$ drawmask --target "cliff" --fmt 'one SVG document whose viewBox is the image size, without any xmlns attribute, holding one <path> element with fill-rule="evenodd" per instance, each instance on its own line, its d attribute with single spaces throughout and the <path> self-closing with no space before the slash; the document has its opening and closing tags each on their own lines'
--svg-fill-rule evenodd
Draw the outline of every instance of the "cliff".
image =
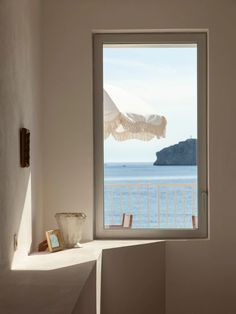
<svg viewBox="0 0 236 314">
<path fill-rule="evenodd" d="M 197 161 L 197 155 L 196 157 L 197 147 L 197 140 L 195 139 L 187 139 L 187 140 L 179 142 L 180 143 L 165 148 L 155 154 L 157 158 L 153 165 L 196 165 Z"/>
</svg>

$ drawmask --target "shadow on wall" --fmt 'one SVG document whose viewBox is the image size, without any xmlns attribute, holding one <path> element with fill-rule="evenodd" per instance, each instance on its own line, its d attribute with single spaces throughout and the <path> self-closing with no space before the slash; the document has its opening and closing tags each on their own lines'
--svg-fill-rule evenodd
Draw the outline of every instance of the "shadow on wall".
<svg viewBox="0 0 236 314">
<path fill-rule="evenodd" d="M 14 235 L 16 235 L 17 240 L 18 244 L 18 248 L 15 253 L 20 254 L 28 254 L 31 246 L 32 240 L 32 207 L 31 184 L 31 174 L 27 171 L 23 176 L 18 173 L 15 176 L 15 180 L 11 179 L 11 180 L 6 179 L 8 184 L 5 184 L 4 198 L 2 202 L 3 207 L 1 210 L 1 222 L 0 220 L 1 228 L 1 237 L 0 241 L 1 255 L 0 259 L 1 269 L 5 269 L 9 268 L 11 264 L 14 257 Z"/>
<path fill-rule="evenodd" d="M 1 22 L 0 33 L 0 58 L 1 62 L 0 79 L 1 82 L 0 93 L 0 174 L 1 178 L 0 191 L 0 271 L 10 268 L 14 253 L 14 234 L 18 235 L 19 248 L 17 254 L 21 251 L 27 253 L 30 249 L 32 238 L 32 219 L 35 226 L 36 222 L 40 221 L 39 214 L 42 195 L 40 189 L 41 163 L 40 130 L 41 108 L 40 98 L 41 88 L 40 67 L 41 1 L 32 1 L 30 0 L 18 1 L 1 0 L 0 18 Z M 20 167 L 19 138 L 19 129 L 24 126 L 31 130 L 32 138 L 32 148 L 31 153 L 33 165 L 30 169 Z M 33 226 L 33 234 L 37 228 Z"/>
<path fill-rule="evenodd" d="M 25 198 L 22 206 L 21 217 L 20 222 L 18 226 L 18 232 L 16 233 L 17 237 L 17 248 L 13 255 L 12 266 L 16 261 L 17 259 L 23 257 L 21 256 L 26 256 L 30 253 L 32 244 L 32 198 L 31 177 L 31 173 L 30 173 L 28 178 L 28 182 L 25 187 Z M 14 245 L 13 243 L 13 247 L 14 249 Z"/>
<path fill-rule="evenodd" d="M 8 270 L 0 272 L 0 313 L 4 313 L 13 314 L 17 313 L 32 314 L 49 314 L 53 313 L 60 314 L 70 313 L 77 314 L 96 314 L 96 262 L 89 262 L 83 264 L 66 267 L 54 270 L 44 271 L 27 271 L 23 270 L 17 271 L 10 271 Z M 86 308 L 92 310 L 88 312 L 81 310 Z M 89 292 L 87 288 L 89 286 Z"/>
<path fill-rule="evenodd" d="M 138 314 L 150 314 L 154 313 L 165 314 L 165 246 L 164 242 L 155 243 L 115 249 L 103 250 L 102 269 L 101 314 L 129 314 L 133 313 Z"/>
</svg>

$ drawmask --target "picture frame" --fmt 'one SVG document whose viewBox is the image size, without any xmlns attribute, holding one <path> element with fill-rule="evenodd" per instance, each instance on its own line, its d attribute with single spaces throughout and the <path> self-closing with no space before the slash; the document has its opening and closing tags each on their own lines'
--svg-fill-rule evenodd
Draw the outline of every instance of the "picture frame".
<svg viewBox="0 0 236 314">
<path fill-rule="evenodd" d="M 62 236 L 62 235 L 59 229 L 54 229 L 56 230 L 52 230 L 46 231 L 46 236 L 49 252 L 53 252 L 60 251 L 64 249 L 64 242 Z"/>
</svg>

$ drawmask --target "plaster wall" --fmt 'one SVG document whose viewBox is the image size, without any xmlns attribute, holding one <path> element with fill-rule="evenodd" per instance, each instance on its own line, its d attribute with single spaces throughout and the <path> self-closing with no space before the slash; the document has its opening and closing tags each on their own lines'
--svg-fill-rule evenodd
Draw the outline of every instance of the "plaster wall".
<svg viewBox="0 0 236 314">
<path fill-rule="evenodd" d="M 210 201 L 209 240 L 195 241 L 180 241 L 168 242 L 166 248 L 166 314 L 234 314 L 236 310 L 234 293 L 236 282 L 236 258 L 235 203 L 236 187 L 235 183 L 236 171 L 235 165 L 236 150 L 233 144 L 236 130 L 235 121 L 236 109 L 235 104 L 235 89 L 236 45 L 235 40 L 236 16 L 236 3 L 232 0 L 221 1 L 217 0 L 196 1 L 192 0 L 120 0 L 81 1 L 71 0 L 45 0 L 44 5 L 43 59 L 44 107 L 43 134 L 44 162 L 44 229 L 55 226 L 54 214 L 59 211 L 70 210 L 85 210 L 88 216 L 84 240 L 93 238 L 93 140 L 92 107 L 92 32 L 96 30 L 123 30 L 204 29 L 209 31 L 209 191 Z"/>
<path fill-rule="evenodd" d="M 80 314 L 82 313 L 95 314 L 96 311 L 89 311 L 95 306 L 91 307 L 96 303 L 93 292 L 96 288 L 96 272 L 95 275 L 93 269 L 96 268 L 96 263 L 93 261 L 91 262 L 53 269 L 45 271 L 35 270 L 5 271 L 0 273 L 0 287 L 1 291 L 0 298 L 0 313 L 3 314 L 61 314 Z M 84 307 L 85 302 L 88 301 L 86 289 L 90 289 L 90 305 L 87 304 L 87 312 L 81 312 Z"/>
<path fill-rule="evenodd" d="M 1 232 L 0 243 L 0 269 L 9 268 L 13 255 L 13 235 L 17 234 L 19 251 L 27 254 L 31 247 L 32 241 L 39 239 L 42 228 L 42 202 L 41 179 L 41 147 L 40 138 L 41 108 L 40 83 L 41 73 L 40 60 L 41 56 L 40 19 L 41 14 L 40 1 L 34 0 L 0 0 L 0 7 L 0 120 L 0 192 L 0 228 Z M 20 168 L 19 131 L 21 127 L 29 128 L 31 132 L 31 168 Z"/>
<path fill-rule="evenodd" d="M 103 251 L 102 260 L 101 304 L 101 314 L 143 314 L 152 313 L 165 314 L 165 242 L 147 244 L 106 250 Z"/>
</svg>

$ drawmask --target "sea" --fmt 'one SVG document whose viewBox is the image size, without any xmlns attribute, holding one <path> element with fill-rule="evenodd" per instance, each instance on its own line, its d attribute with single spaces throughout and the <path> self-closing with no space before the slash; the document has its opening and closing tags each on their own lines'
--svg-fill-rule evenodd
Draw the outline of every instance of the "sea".
<svg viewBox="0 0 236 314">
<path fill-rule="evenodd" d="M 127 163 L 105 163 L 104 168 L 104 214 L 105 226 L 121 224 L 123 213 L 133 215 L 133 219 L 132 228 L 139 229 L 154 229 L 158 228 L 163 229 L 188 229 L 193 227 L 192 222 L 192 216 L 197 216 L 197 166 L 155 166 L 151 163 Z"/>
</svg>

